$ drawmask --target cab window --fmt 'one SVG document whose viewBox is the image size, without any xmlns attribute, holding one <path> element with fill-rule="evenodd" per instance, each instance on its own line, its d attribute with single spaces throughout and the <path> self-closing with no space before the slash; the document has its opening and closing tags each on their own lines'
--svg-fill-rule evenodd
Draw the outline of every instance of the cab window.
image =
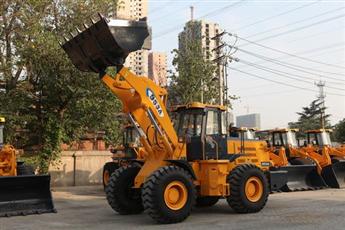
<svg viewBox="0 0 345 230">
<path fill-rule="evenodd" d="M 213 135 L 220 134 L 220 129 L 218 117 L 218 112 L 216 111 L 208 111 L 207 116 L 206 133 L 206 135 Z"/>
<path fill-rule="evenodd" d="M 201 136 L 202 128 L 202 119 L 203 115 L 202 114 L 192 113 L 184 113 L 186 114 L 181 114 L 179 127 L 178 136 L 181 137 L 186 136 L 184 135 L 193 136 Z"/>
<path fill-rule="evenodd" d="M 280 133 L 273 133 L 273 142 L 274 140 L 273 146 L 282 146 L 283 145 L 281 139 L 281 137 Z"/>
</svg>

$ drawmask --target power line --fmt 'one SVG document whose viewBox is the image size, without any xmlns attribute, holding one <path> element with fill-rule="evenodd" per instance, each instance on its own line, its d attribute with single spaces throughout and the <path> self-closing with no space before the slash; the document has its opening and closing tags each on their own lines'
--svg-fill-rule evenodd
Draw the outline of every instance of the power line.
<svg viewBox="0 0 345 230">
<path fill-rule="evenodd" d="M 337 47 L 341 47 L 344 48 L 345 41 L 340 43 L 335 43 L 327 46 L 319 47 L 315 49 L 305 50 L 305 51 L 293 53 L 295 55 L 300 54 L 304 55 L 305 54 L 313 53 L 326 50 Z M 285 59 L 288 57 L 292 57 L 288 55 L 281 55 L 283 56 L 275 57 L 275 60 L 280 59 Z M 270 61 L 264 60 L 262 60 L 260 61 L 255 62 L 255 64 L 260 64 L 265 63 Z M 332 84 L 339 84 L 339 82 L 334 82 L 327 80 L 327 83 Z M 327 73 L 333 75 L 338 75 L 342 76 L 341 74 L 337 73 Z"/>
<path fill-rule="evenodd" d="M 174 0 L 169 0 L 171 1 L 165 2 L 166 3 L 162 6 L 158 6 L 154 8 L 150 11 L 149 12 L 150 16 L 151 15 L 156 12 L 161 10 L 162 9 L 166 8 L 168 5 L 174 2 Z"/>
<path fill-rule="evenodd" d="M 305 29 L 318 25 L 322 24 L 339 19 L 345 16 L 345 14 L 341 14 L 339 15 L 325 19 L 312 23 L 307 25 L 292 29 L 276 34 L 272 35 L 256 40 L 255 42 L 258 42 L 274 38 L 284 35 L 288 34 L 301 30 Z M 245 46 L 251 43 L 247 43 L 241 46 Z"/>
<path fill-rule="evenodd" d="M 259 43 L 252 41 L 249 40 L 245 38 L 240 37 L 236 35 L 236 37 L 242 40 L 247 42 L 248 43 L 252 44 L 268 49 L 276 52 L 285 54 L 292 57 L 307 61 L 312 62 L 319 64 L 320 64 L 333 67 L 336 68 L 345 69 L 345 67 L 343 66 L 334 65 L 332 64 L 318 61 L 303 57 L 299 56 L 295 54 L 287 53 L 289 52 L 283 51 L 278 49 L 263 45 Z"/>
<path fill-rule="evenodd" d="M 168 13 L 164 13 L 163 15 L 159 15 L 161 16 L 154 18 L 156 17 L 151 18 L 149 15 L 149 20 L 156 21 L 161 21 L 161 19 L 168 17 L 169 17 L 172 15 Z M 183 6 L 173 10 L 174 12 L 178 12 L 187 7 L 188 7 L 187 5 L 183 5 Z M 196 0 L 188 4 L 190 5 L 197 4 L 199 1 L 200 3 L 200 0 Z M 176 1 L 172 0 L 170 1 L 174 3 Z"/>
<path fill-rule="evenodd" d="M 290 23 L 284 25 L 271 28 L 267 30 L 255 33 L 246 37 L 247 39 L 250 38 L 258 36 L 264 34 L 287 27 L 304 22 L 317 18 L 318 18 L 325 15 L 339 11 L 345 9 L 345 7 L 339 7 L 341 8 L 332 9 L 334 10 L 327 11 L 323 13 L 306 18 Z"/>
<path fill-rule="evenodd" d="M 301 9 L 312 5 L 316 3 L 320 2 L 320 0 L 306 4 L 303 5 L 289 10 L 285 11 L 282 12 L 266 18 L 255 22 L 250 24 L 248 24 L 239 28 L 233 30 L 235 31 L 244 30 L 242 29 L 248 28 L 253 26 L 264 22 L 281 16 L 286 15 L 293 12 Z"/>
<path fill-rule="evenodd" d="M 278 81 L 266 78 L 255 74 L 246 72 L 232 67 L 228 67 L 231 69 L 235 71 L 240 72 L 244 74 L 252 77 L 257 78 L 268 81 L 273 82 L 275 82 L 274 83 L 299 89 L 312 92 L 318 92 L 318 91 L 307 88 L 294 85 L 283 82 Z M 332 93 L 328 93 L 328 94 L 333 95 L 345 97 L 345 95 L 341 94 Z"/>
<path fill-rule="evenodd" d="M 241 59 L 238 61 L 241 62 L 249 66 L 269 72 L 277 75 L 283 77 L 290 79 L 295 80 L 309 84 L 313 84 L 314 83 L 316 79 L 299 75 L 295 74 L 293 74 L 279 70 L 274 69 L 267 67 L 248 62 Z M 345 90 L 345 87 L 343 88 L 334 87 L 330 86 L 325 86 L 328 88 L 343 91 Z M 304 79 L 308 79 L 312 81 L 311 82 L 306 80 Z M 296 77 L 291 77 L 291 76 L 295 76 Z"/>
<path fill-rule="evenodd" d="M 316 73 L 315 72 L 319 72 L 327 73 L 326 71 L 316 70 L 308 67 L 304 67 L 299 65 L 289 63 L 280 61 L 275 59 L 269 58 L 265 56 L 253 53 L 249 51 L 240 48 L 236 48 L 240 51 L 255 57 L 274 63 L 278 65 L 283 66 L 287 68 L 294 69 L 294 70 L 306 73 L 313 75 L 318 75 L 318 76 L 334 80 L 341 82 L 345 82 L 345 80 L 328 76 L 326 76 Z M 308 69 L 312 71 L 316 71 L 314 72 L 312 72 L 308 71 L 305 69 Z"/>
<path fill-rule="evenodd" d="M 246 75 L 250 76 L 264 80 L 269 81 L 274 83 L 279 84 L 286 86 L 289 86 L 290 87 L 299 89 L 313 92 L 318 92 L 316 91 L 308 88 L 297 86 L 283 82 L 278 81 L 266 78 L 255 74 L 246 72 L 232 67 L 229 67 L 229 68 L 238 72 L 240 72 Z"/>
<path fill-rule="evenodd" d="M 246 98 L 255 97 L 264 96 L 271 95 L 275 95 L 279 94 L 279 95 L 287 93 L 290 93 L 298 91 L 299 90 L 296 89 L 292 90 L 280 91 L 274 92 L 270 92 L 258 94 L 254 94 L 248 95 L 240 96 L 240 98 Z"/>
<path fill-rule="evenodd" d="M 202 18 L 209 17 L 220 12 L 228 10 L 234 7 L 238 6 L 248 0 L 241 0 L 236 2 L 235 2 L 224 7 L 220 8 L 217 9 L 206 14 L 202 16 L 197 18 L 197 20 L 201 19 Z M 180 25 L 170 28 L 166 30 L 154 37 L 152 38 L 155 39 L 156 39 L 164 36 L 171 33 L 184 26 L 186 24 L 180 24 Z"/>
</svg>

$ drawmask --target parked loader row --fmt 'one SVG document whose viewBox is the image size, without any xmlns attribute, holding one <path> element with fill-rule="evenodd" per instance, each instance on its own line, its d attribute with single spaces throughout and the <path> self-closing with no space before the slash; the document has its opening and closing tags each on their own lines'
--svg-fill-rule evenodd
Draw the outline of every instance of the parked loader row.
<svg viewBox="0 0 345 230">
<path fill-rule="evenodd" d="M 273 165 L 282 169 L 291 165 L 296 167 L 289 167 L 288 174 L 288 184 L 281 189 L 284 191 L 314 189 L 327 187 L 336 188 L 341 188 L 345 186 L 345 151 L 341 148 L 332 147 L 329 134 L 332 131 L 323 129 L 306 131 L 307 138 L 303 145 L 299 145 L 296 137 L 297 129 L 290 129 L 285 128 L 281 129 L 276 129 L 260 131 L 252 131 L 251 137 L 255 137 L 255 135 L 264 136 L 268 144 L 267 152 L 269 152 Z"/>
</svg>

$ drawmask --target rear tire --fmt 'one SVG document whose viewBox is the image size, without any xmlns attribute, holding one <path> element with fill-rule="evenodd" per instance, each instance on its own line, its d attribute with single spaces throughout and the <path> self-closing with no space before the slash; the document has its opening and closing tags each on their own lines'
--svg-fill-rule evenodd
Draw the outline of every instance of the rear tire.
<svg viewBox="0 0 345 230">
<path fill-rule="evenodd" d="M 140 167 L 136 165 L 127 165 L 129 166 L 121 167 L 118 169 L 111 175 L 109 183 L 105 190 L 106 194 L 107 200 L 112 209 L 122 215 L 137 214 L 143 212 L 143 207 L 141 198 L 140 189 L 132 188 L 134 184 L 134 180 L 140 170 Z"/>
<path fill-rule="evenodd" d="M 103 170 L 103 174 L 102 178 L 104 190 L 106 189 L 106 187 L 109 183 L 110 178 L 113 172 L 119 168 L 119 165 L 117 163 L 113 162 L 108 162 L 104 165 Z"/>
<path fill-rule="evenodd" d="M 235 212 L 240 213 L 252 213 L 260 211 L 265 205 L 267 201 L 269 194 L 269 184 L 265 175 L 263 171 L 256 166 L 251 164 L 243 164 L 245 165 L 240 165 L 231 171 L 228 177 L 228 182 L 230 186 L 230 195 L 227 199 L 228 203 Z"/>
<path fill-rule="evenodd" d="M 181 222 L 189 216 L 195 203 L 196 193 L 195 187 L 193 183 L 192 178 L 188 172 L 181 168 L 176 166 L 166 166 L 157 170 L 151 174 L 143 185 L 142 194 L 142 198 L 144 207 L 148 212 L 148 213 L 157 223 L 167 224 Z"/>
<path fill-rule="evenodd" d="M 196 206 L 199 207 L 210 207 L 216 204 L 220 198 L 221 197 L 215 196 L 207 196 L 203 197 L 197 197 L 196 202 Z"/>
</svg>

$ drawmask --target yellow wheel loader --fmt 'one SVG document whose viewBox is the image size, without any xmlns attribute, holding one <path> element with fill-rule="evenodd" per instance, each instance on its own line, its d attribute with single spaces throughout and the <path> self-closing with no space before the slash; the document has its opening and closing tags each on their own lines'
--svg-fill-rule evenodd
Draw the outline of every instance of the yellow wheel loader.
<svg viewBox="0 0 345 230">
<path fill-rule="evenodd" d="M 100 20 L 90 25 L 83 31 L 65 42 L 62 46 L 74 65 L 81 71 L 94 72 L 99 73 L 102 81 L 121 100 L 124 112 L 138 134 L 145 153 L 142 158 L 134 160 L 129 164 L 116 170 L 111 176 L 106 191 L 108 203 L 119 214 L 134 214 L 146 211 L 149 216 L 157 222 L 165 224 L 180 222 L 186 219 L 190 214 L 196 202 L 204 202 L 211 205 L 221 198 L 226 199 L 229 205 L 238 213 L 251 213 L 260 211 L 265 205 L 271 188 L 278 189 L 284 185 L 279 183 L 286 181 L 286 171 L 270 171 L 270 160 L 268 154 L 264 152 L 265 142 L 256 143 L 251 146 L 253 154 L 240 154 L 240 140 L 231 140 L 227 134 L 226 119 L 226 107 L 194 103 L 177 107 L 177 118 L 174 126 L 166 109 L 167 99 L 167 91 L 157 85 L 147 77 L 137 76 L 123 66 L 126 58 L 129 53 L 145 48 L 145 40 L 149 35 L 149 31 L 146 21 L 109 20 L 100 15 Z"/>
<path fill-rule="evenodd" d="M 5 118 L 0 117 L 0 217 L 9 216 L 24 215 L 56 212 L 53 203 L 50 188 L 50 175 L 34 175 L 34 171 L 30 166 L 26 166 L 23 162 L 17 162 L 16 151 L 14 147 L 10 145 L 4 145 L 3 140 L 3 133 Z"/>
<path fill-rule="evenodd" d="M 295 146 L 293 140 L 294 134 L 291 130 L 281 129 L 258 131 L 255 129 L 243 127 L 239 128 L 232 128 L 230 135 L 243 139 L 243 146 L 247 145 L 248 142 L 253 142 L 258 141 L 259 138 L 266 140 L 268 144 L 265 149 L 270 158 L 272 165 L 271 170 L 277 169 L 278 170 L 287 170 L 287 184 L 281 188 L 281 191 L 296 191 L 326 187 L 324 181 L 317 171 L 317 167 L 314 165 L 302 165 L 305 163 L 313 164 L 312 162 L 304 159 L 306 156 L 304 153 L 303 158 L 298 154 L 292 159 L 288 154 L 292 151 L 294 151 L 292 146 Z M 243 150 L 247 152 L 250 148 L 247 150 L 244 146 Z"/>
<path fill-rule="evenodd" d="M 313 188 L 327 187 L 339 188 L 338 184 L 341 179 L 341 174 L 336 174 L 333 168 L 328 149 L 324 148 L 318 152 L 309 146 L 298 147 L 296 136 L 297 129 L 287 129 L 285 128 L 281 129 L 277 129 L 269 130 L 268 132 L 270 136 L 270 143 L 272 151 L 276 153 L 284 150 L 286 157 L 290 165 L 296 166 L 289 168 L 288 188 L 294 190 L 301 190 Z"/>
<path fill-rule="evenodd" d="M 121 166 L 126 166 L 130 162 L 138 158 L 143 159 L 144 152 L 144 148 L 140 144 L 139 137 L 134 127 L 130 125 L 126 125 L 123 130 L 123 135 L 122 144 L 111 149 L 112 157 L 112 161 L 106 163 L 103 168 L 103 184 L 104 190 L 109 183 L 111 174 L 117 169 Z"/>
<path fill-rule="evenodd" d="M 345 188 L 345 146 L 340 146 L 336 147 L 332 145 L 330 135 L 332 131 L 331 129 L 319 129 L 315 130 L 310 130 L 306 131 L 307 137 L 305 146 L 314 149 L 314 151 L 318 153 L 322 153 L 323 151 L 327 151 L 331 159 L 333 169 L 338 178 L 339 179 L 333 183 L 332 187 L 339 188 Z"/>
</svg>

